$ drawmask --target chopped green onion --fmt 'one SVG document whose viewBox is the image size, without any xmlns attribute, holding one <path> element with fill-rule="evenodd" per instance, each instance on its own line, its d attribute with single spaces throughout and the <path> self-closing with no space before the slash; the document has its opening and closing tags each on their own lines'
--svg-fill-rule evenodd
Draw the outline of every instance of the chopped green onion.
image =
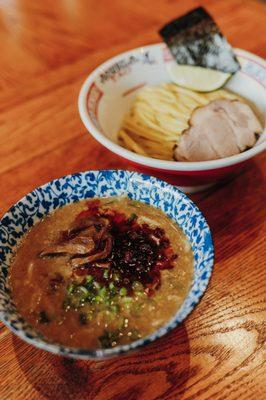
<svg viewBox="0 0 266 400">
<path fill-rule="evenodd" d="M 68 294 L 74 293 L 73 292 L 75 288 L 75 285 L 74 284 L 70 284 L 67 288 L 67 290 Z"/>
<path fill-rule="evenodd" d="M 143 284 L 142 286 L 141 282 L 135 281 L 134 283 L 133 281 L 132 287 L 134 291 L 138 292 L 143 291 Z"/>
<path fill-rule="evenodd" d="M 110 307 L 112 312 L 117 313 L 120 311 L 120 307 L 119 304 L 113 304 L 115 305 L 111 305 L 111 307 Z"/>
<path fill-rule="evenodd" d="M 128 295 L 126 298 L 126 296 L 122 298 L 123 303 L 131 303 L 133 301 L 132 297 L 128 297 Z"/>
<path fill-rule="evenodd" d="M 95 288 L 99 289 L 100 287 L 99 283 L 95 281 L 94 280 L 93 284 Z"/>
<path fill-rule="evenodd" d="M 110 298 L 109 297 L 105 297 L 107 298 L 104 298 L 104 302 L 108 307 L 111 303 Z"/>
<path fill-rule="evenodd" d="M 103 300 L 101 296 L 100 295 L 96 295 L 94 299 L 95 299 L 96 302 L 101 303 L 103 302 Z"/>
<path fill-rule="evenodd" d="M 127 289 L 124 287 L 122 287 L 119 292 L 120 295 L 122 296 L 126 296 L 127 294 Z"/>
<path fill-rule="evenodd" d="M 103 275 L 104 279 L 108 279 L 109 275 L 109 271 L 107 270 L 105 270 Z"/>
<path fill-rule="evenodd" d="M 88 275 L 86 278 L 86 281 L 87 283 L 91 283 L 94 279 L 92 275 Z"/>
<path fill-rule="evenodd" d="M 114 281 L 115 281 L 119 282 L 120 280 L 120 275 L 118 273 L 114 273 L 113 276 Z"/>
<path fill-rule="evenodd" d="M 94 316 L 93 312 L 89 312 L 87 315 L 87 320 L 90 321 L 92 320 Z"/>
<path fill-rule="evenodd" d="M 109 285 L 109 293 L 111 297 L 115 296 L 117 292 L 117 289 L 113 283 L 112 281 Z"/>
<path fill-rule="evenodd" d="M 108 292 L 106 287 L 102 287 L 98 292 L 99 296 L 103 298 L 108 296 Z"/>
<path fill-rule="evenodd" d="M 83 286 L 79 286 L 78 288 L 79 292 L 80 292 L 86 296 L 90 293 L 89 292 L 87 288 Z"/>
</svg>

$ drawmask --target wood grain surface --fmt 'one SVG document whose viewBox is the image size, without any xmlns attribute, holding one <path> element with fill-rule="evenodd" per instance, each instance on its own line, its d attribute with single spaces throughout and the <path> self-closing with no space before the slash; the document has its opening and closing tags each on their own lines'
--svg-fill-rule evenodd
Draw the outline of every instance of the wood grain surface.
<svg viewBox="0 0 266 400">
<path fill-rule="evenodd" d="M 238 400 L 266 400 L 265 340 L 266 336 L 266 255 L 265 238 L 266 230 L 265 183 L 266 157 L 262 154 L 252 161 L 238 177 L 207 192 L 191 196 L 205 214 L 213 232 L 216 252 L 216 262 L 210 285 L 200 304 L 183 324 L 168 335 L 134 354 L 101 362 L 75 362 L 46 353 L 26 344 L 0 325 L 0 400 L 76 399 L 115 400 L 175 400 L 179 399 Z M 215 18 L 233 46 L 242 48 L 266 57 L 266 7 L 262 2 L 238 0 L 223 1 L 131 0 L 0 0 L 0 211 L 1 215 L 16 201 L 37 186 L 62 175 L 94 168 L 129 168 L 126 161 L 107 151 L 88 135 L 78 116 L 77 98 L 80 87 L 87 74 L 100 63 L 119 52 L 145 44 L 158 42 L 158 29 L 167 21 L 200 4 L 205 6 Z"/>
</svg>

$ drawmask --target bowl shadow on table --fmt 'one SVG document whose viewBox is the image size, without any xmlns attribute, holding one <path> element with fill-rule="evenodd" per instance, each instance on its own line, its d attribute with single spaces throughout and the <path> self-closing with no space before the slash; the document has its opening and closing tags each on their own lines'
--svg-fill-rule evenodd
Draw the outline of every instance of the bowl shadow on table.
<svg viewBox="0 0 266 400">
<path fill-rule="evenodd" d="M 146 400 L 165 399 L 174 395 L 176 399 L 182 399 L 186 390 L 187 379 L 194 373 L 190 367 L 190 349 L 186 326 L 182 324 L 164 337 L 136 352 L 120 357 L 102 361 L 88 361 L 67 359 L 42 351 L 30 346 L 13 335 L 13 347 L 19 365 L 30 385 L 45 398 L 54 400 L 61 399 L 80 399 L 129 400 Z"/>
<path fill-rule="evenodd" d="M 259 234 L 262 227 L 261 222 L 263 222 L 263 206 L 265 199 L 265 192 L 256 190 L 260 186 L 265 188 L 265 180 L 262 172 L 255 161 L 251 160 L 246 166 L 238 175 L 224 181 L 202 194 L 201 197 L 195 195 L 191 196 L 206 218 L 211 229 L 214 241 L 215 248 L 216 262 L 222 261 L 233 256 L 249 246 Z"/>
</svg>

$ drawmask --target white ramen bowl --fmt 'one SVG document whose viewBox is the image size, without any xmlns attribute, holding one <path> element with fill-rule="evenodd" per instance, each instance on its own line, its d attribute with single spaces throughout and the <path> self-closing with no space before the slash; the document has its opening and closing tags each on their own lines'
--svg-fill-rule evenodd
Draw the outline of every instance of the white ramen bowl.
<svg viewBox="0 0 266 400">
<path fill-rule="evenodd" d="M 109 150 L 126 159 L 141 170 L 146 171 L 177 185 L 187 192 L 199 191 L 215 183 L 219 180 L 241 168 L 245 162 L 261 152 L 266 148 L 266 129 L 253 148 L 233 156 L 217 160 L 198 162 L 179 162 L 156 159 L 139 155 L 126 149 L 118 144 L 117 135 L 124 115 L 130 108 L 139 90 L 146 85 L 156 85 L 169 82 L 168 66 L 175 62 L 164 43 L 154 44 L 131 50 L 112 58 L 101 65 L 88 76 L 81 89 L 78 103 L 80 115 L 84 124 L 93 137 Z M 234 75 L 224 87 L 239 94 L 255 105 L 258 116 L 265 129 L 266 102 L 266 61 L 244 50 L 235 49 L 236 55 L 241 66 L 241 70 Z"/>
</svg>

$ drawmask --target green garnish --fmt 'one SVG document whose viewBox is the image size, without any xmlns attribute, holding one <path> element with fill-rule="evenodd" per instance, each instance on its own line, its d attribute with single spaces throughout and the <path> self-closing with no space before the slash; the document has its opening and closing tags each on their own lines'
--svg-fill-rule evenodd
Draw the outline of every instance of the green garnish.
<svg viewBox="0 0 266 400">
<path fill-rule="evenodd" d="M 134 283 L 133 281 L 132 288 L 135 292 L 142 292 L 143 290 L 143 284 L 142 286 L 141 282 L 135 281 Z"/>
<path fill-rule="evenodd" d="M 126 296 L 122 298 L 121 301 L 125 304 L 129 304 L 133 301 L 132 297 Z"/>
<path fill-rule="evenodd" d="M 114 273 L 113 276 L 114 281 L 115 281 L 119 282 L 120 280 L 120 275 L 118 273 Z"/>
<path fill-rule="evenodd" d="M 77 289 L 78 293 L 79 295 L 79 293 L 85 296 L 82 296 L 82 297 L 86 296 L 85 297 L 89 295 L 89 292 L 87 288 L 83 286 L 79 286 Z"/>
<path fill-rule="evenodd" d="M 98 293 L 101 298 L 109 297 L 108 296 L 108 292 L 106 287 L 101 287 L 103 288 L 99 289 Z"/>
<path fill-rule="evenodd" d="M 67 289 L 68 294 L 70 294 L 74 291 L 75 287 L 75 285 L 74 284 L 70 284 L 67 288 Z"/>
<path fill-rule="evenodd" d="M 109 271 L 107 270 L 105 270 L 103 275 L 104 279 L 108 279 L 109 275 Z"/>
<path fill-rule="evenodd" d="M 111 297 L 115 296 L 117 292 L 117 289 L 113 282 L 112 281 L 109 285 L 109 292 Z"/>
<path fill-rule="evenodd" d="M 88 275 L 86 278 L 86 282 L 89 283 L 93 282 L 94 279 L 92 275 Z"/>
<path fill-rule="evenodd" d="M 100 295 L 96 295 L 94 298 L 95 302 L 100 303 L 104 302 L 103 301 L 103 299 Z"/>
<path fill-rule="evenodd" d="M 127 289 L 124 287 L 122 287 L 119 291 L 120 296 L 126 296 L 127 294 Z"/>
<path fill-rule="evenodd" d="M 120 311 L 120 307 L 119 304 L 114 304 L 110 306 L 111 311 L 115 313 L 118 313 Z"/>
<path fill-rule="evenodd" d="M 100 284 L 96 281 L 93 281 L 93 286 L 97 289 L 101 288 L 100 287 Z"/>
</svg>

